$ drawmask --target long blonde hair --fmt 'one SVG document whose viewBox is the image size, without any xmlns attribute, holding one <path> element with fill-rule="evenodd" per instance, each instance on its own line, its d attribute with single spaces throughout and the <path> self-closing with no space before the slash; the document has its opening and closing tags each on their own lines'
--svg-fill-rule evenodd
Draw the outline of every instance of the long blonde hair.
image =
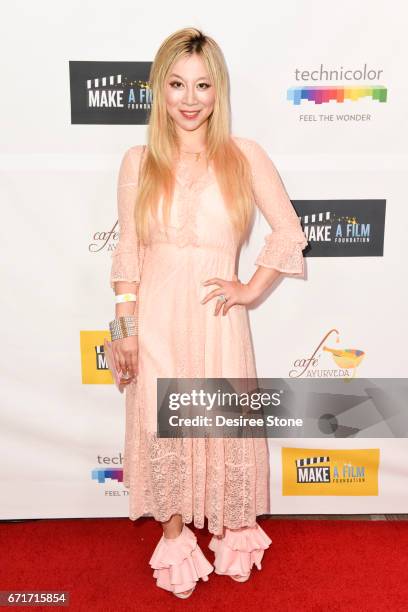
<svg viewBox="0 0 408 612">
<path fill-rule="evenodd" d="M 149 240 L 149 212 L 156 216 L 160 197 L 163 196 L 163 224 L 168 225 L 175 184 L 173 163 L 177 142 L 173 120 L 167 112 L 164 91 L 165 80 L 174 63 L 182 57 L 190 56 L 195 53 L 201 56 L 206 66 L 216 93 L 213 111 L 208 119 L 207 140 L 207 152 L 209 160 L 213 161 L 214 170 L 220 190 L 231 218 L 232 225 L 239 241 L 243 239 L 251 223 L 254 207 L 251 183 L 251 170 L 247 159 L 230 135 L 230 91 L 228 71 L 221 49 L 213 39 L 195 28 L 185 28 L 175 32 L 164 40 L 157 52 L 150 71 L 149 81 L 152 92 L 152 105 L 149 117 L 147 147 L 140 173 L 138 193 L 135 205 L 135 219 L 136 231 L 140 241 L 147 244 Z"/>
</svg>

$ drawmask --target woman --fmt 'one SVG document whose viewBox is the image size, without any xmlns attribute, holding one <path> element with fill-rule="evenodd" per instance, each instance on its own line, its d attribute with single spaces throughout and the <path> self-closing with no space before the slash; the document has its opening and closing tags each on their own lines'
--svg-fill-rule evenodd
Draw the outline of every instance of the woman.
<svg viewBox="0 0 408 612">
<path fill-rule="evenodd" d="M 303 250 L 308 243 L 272 160 L 254 140 L 230 135 L 229 85 L 226 63 L 216 41 L 194 28 L 185 28 L 166 38 L 157 52 L 150 73 L 153 101 L 149 121 L 147 146 L 134 145 L 125 152 L 119 172 L 118 187 L 119 242 L 112 259 L 111 285 L 116 295 L 115 317 L 121 325 L 111 325 L 116 364 L 126 380 L 126 429 L 124 459 L 124 484 L 129 490 L 131 521 L 149 513 L 162 524 L 163 533 L 150 560 L 158 586 L 185 598 L 192 593 L 199 578 L 206 580 L 212 570 L 240 581 L 248 580 L 254 562 L 260 570 L 262 555 L 272 541 L 256 522 L 257 515 L 269 513 L 268 452 L 265 438 L 161 438 L 157 436 L 157 378 L 256 378 L 256 372 L 246 307 L 257 299 L 281 273 L 303 275 Z M 237 251 L 246 236 L 256 203 L 273 229 L 255 262 L 258 267 L 248 283 L 240 282 L 234 270 Z M 214 567 L 205 557 L 188 522 L 202 529 L 206 517 L 212 537 L 209 547 L 215 554 Z M 125 301 L 127 292 L 133 294 L 132 302 Z"/>
</svg>

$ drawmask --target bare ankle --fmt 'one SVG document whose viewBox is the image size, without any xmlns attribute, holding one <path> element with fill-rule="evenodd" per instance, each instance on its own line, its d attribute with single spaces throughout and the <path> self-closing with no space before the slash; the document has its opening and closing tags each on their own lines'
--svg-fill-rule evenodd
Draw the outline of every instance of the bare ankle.
<svg viewBox="0 0 408 612">
<path fill-rule="evenodd" d="M 181 534 L 183 527 L 183 523 L 181 515 L 177 514 L 171 517 L 168 521 L 161 523 L 163 528 L 163 534 L 166 539 L 172 539 L 176 538 Z"/>
</svg>

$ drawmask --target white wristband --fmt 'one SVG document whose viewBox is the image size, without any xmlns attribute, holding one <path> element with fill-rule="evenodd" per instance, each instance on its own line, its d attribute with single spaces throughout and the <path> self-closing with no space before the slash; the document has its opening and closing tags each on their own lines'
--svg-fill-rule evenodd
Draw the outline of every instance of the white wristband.
<svg viewBox="0 0 408 612">
<path fill-rule="evenodd" d="M 119 294 L 115 295 L 115 303 L 120 303 L 132 301 L 136 301 L 138 299 L 137 298 L 136 294 L 132 293 L 125 293 L 123 294 Z"/>
</svg>

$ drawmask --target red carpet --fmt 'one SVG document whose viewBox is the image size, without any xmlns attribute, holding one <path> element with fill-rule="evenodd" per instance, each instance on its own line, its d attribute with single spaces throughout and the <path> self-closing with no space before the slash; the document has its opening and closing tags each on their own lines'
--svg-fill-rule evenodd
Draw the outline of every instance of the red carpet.
<svg viewBox="0 0 408 612">
<path fill-rule="evenodd" d="M 151 519 L 140 519 L 135 522 L 125 519 L 64 519 L 0 523 L 0 535 L 2 559 L 0 573 L 0 590 L 64 590 L 70 592 L 70 611 L 165 611 L 170 610 L 223 611 L 235 612 L 247 610 L 254 611 L 338 612 L 385 611 L 395 612 L 408 610 L 408 521 L 263 520 L 258 522 L 274 541 L 265 554 L 262 571 L 255 569 L 249 582 L 238 584 L 227 577 L 211 574 L 207 583 L 200 582 L 189 600 L 178 600 L 171 594 L 155 586 L 148 561 L 161 533 L 161 527 Z M 207 533 L 193 528 L 203 551 L 212 563 L 213 557 L 207 547 L 210 537 Z M 53 610 L 53 607 L 19 607 L 23 610 Z"/>
</svg>

